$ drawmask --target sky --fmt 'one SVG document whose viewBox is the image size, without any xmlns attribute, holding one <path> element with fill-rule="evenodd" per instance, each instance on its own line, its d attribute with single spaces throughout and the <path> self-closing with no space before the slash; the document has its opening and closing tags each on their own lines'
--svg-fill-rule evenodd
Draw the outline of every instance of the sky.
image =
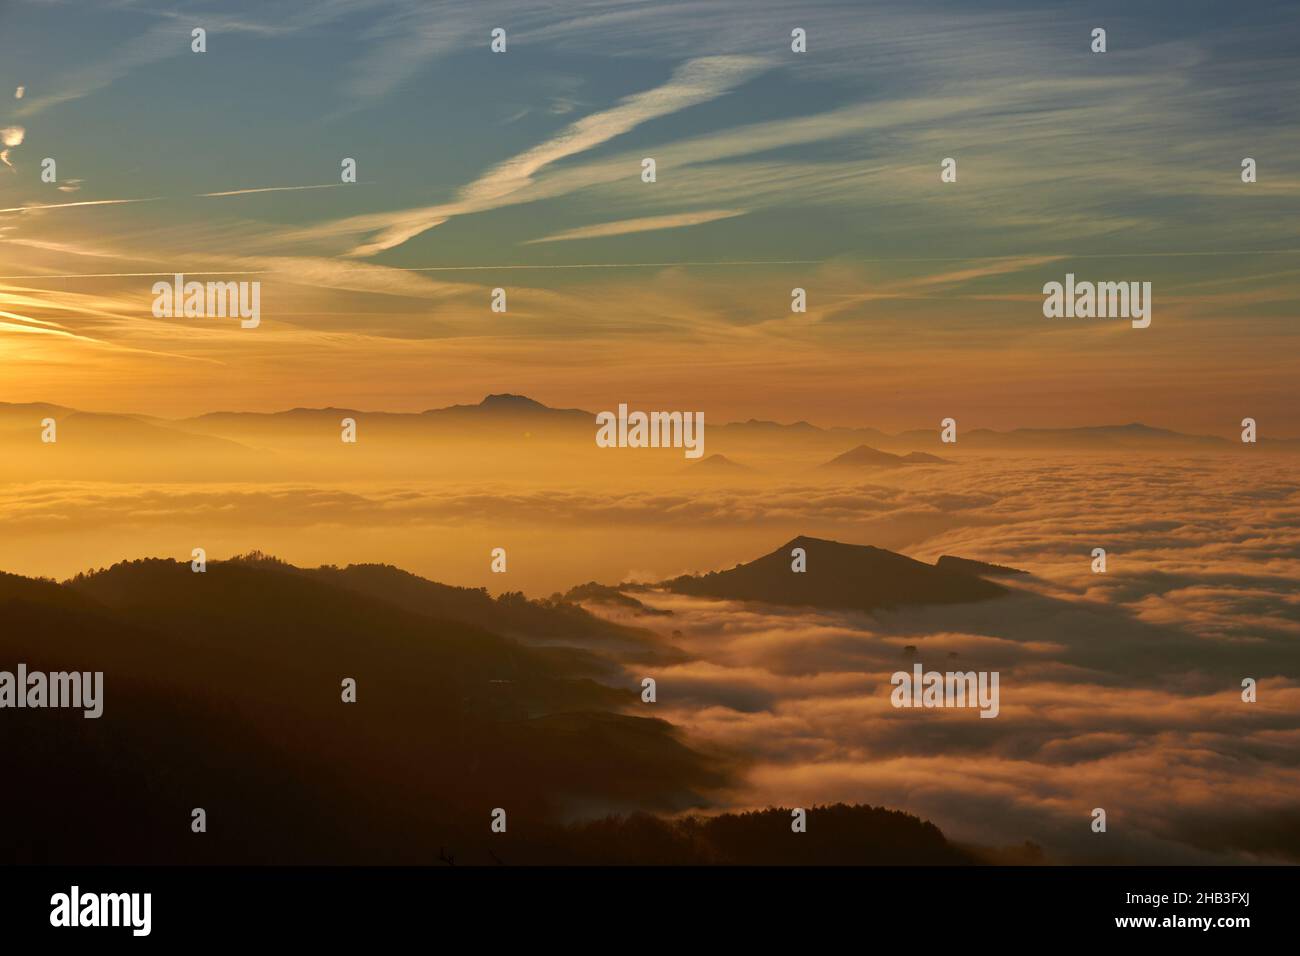
<svg viewBox="0 0 1300 956">
<path fill-rule="evenodd" d="M 931 427 L 950 414 L 978 428 L 1135 422 L 1228 436 L 1250 415 L 1271 435 L 1293 438 L 1300 261 L 1300 58 L 1294 42 L 1300 10 L 1284 3 L 1017 3 L 553 2 L 91 3 L 6 0 L 0 10 L 0 400 L 169 416 L 316 405 L 418 412 L 509 390 L 561 407 L 701 409 L 714 421 L 759 418 L 887 428 Z M 226 318 L 155 318 L 151 284 L 175 273 L 261 282 L 261 325 L 249 330 Z M 1070 273 L 1082 280 L 1152 283 L 1152 322 L 1044 318 L 1042 285 Z M 507 312 L 490 311 L 491 289 L 507 290 Z M 1242 158 L 1256 159 L 1257 182 L 1241 182 Z M 340 182 L 342 159 L 356 160 L 357 182 Z M 807 290 L 807 312 L 790 311 L 794 287 Z M 793 28 L 807 30 L 807 53 L 791 51 Z M 1107 30 L 1107 52 L 1091 52 L 1093 28 Z M 940 162 L 956 159 L 957 181 L 941 182 Z M 504 54 L 488 48 L 495 27 L 507 31 Z M 191 52 L 193 28 L 206 30 L 206 53 Z M 642 182 L 643 158 L 656 159 L 656 182 Z M 56 160 L 57 182 L 41 181 L 44 158 Z"/>
</svg>

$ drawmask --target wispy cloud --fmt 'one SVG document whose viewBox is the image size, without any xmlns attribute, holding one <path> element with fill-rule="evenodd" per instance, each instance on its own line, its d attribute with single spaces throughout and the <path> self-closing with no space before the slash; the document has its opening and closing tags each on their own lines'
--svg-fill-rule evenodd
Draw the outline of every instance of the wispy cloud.
<svg viewBox="0 0 1300 956">
<path fill-rule="evenodd" d="M 82 66 L 63 77 L 47 94 L 25 97 L 17 113 L 21 116 L 32 116 L 67 102 L 75 101 L 105 88 L 140 68 L 176 57 L 191 55 L 191 30 L 198 25 L 213 34 L 246 34 L 263 38 L 290 34 L 309 26 L 322 24 L 345 14 L 347 6 L 327 1 L 304 8 L 281 5 L 263 10 L 263 18 L 247 15 L 229 15 L 214 11 L 196 12 L 149 9 L 137 11 L 161 18 L 162 22 L 117 47 L 105 58 Z"/>
<path fill-rule="evenodd" d="M 25 213 L 29 212 L 77 207 L 111 205 L 160 201 L 163 197 L 151 197 L 145 198 L 101 200 L 90 200 L 66 203 L 46 204 L 34 204 L 0 209 L 0 213 Z"/>
<path fill-rule="evenodd" d="M 529 244 L 597 238 L 686 227 L 744 215 L 746 210 L 707 210 L 703 211 L 633 219 L 598 224 L 572 229 L 529 241 L 524 244 Z"/>
<path fill-rule="evenodd" d="M 34 116 L 62 103 L 76 100 L 104 88 L 139 67 L 191 52 L 189 30 L 172 25 L 155 27 L 118 47 L 107 58 L 81 67 L 65 77 L 61 83 L 46 93 L 24 98 L 17 112 L 21 117 Z"/>
<path fill-rule="evenodd" d="M 626 97 L 614 107 L 593 113 L 567 126 L 554 137 L 491 168 L 461 190 L 453 203 L 347 218 L 289 233 L 301 238 L 374 234 L 372 238 L 353 247 L 348 255 L 364 258 L 391 249 L 455 216 L 501 207 L 532 185 L 537 175 L 559 161 L 586 152 L 630 131 L 644 123 L 718 98 L 761 73 L 767 65 L 757 57 L 724 56 L 698 58 L 681 65 L 664 85 Z"/>
<path fill-rule="evenodd" d="M 247 188 L 226 191 L 201 193 L 195 195 L 200 198 L 211 198 L 237 196 L 252 194 L 274 192 L 336 188 L 347 185 L 365 185 L 361 183 L 341 183 L 336 183 Z"/>
<path fill-rule="evenodd" d="M 16 245 L 64 255 L 72 255 L 88 257 L 117 259 L 121 258 L 120 254 L 103 250 L 90 248 L 75 243 L 16 238 L 8 238 L 1 241 Z"/>
<path fill-rule="evenodd" d="M 635 128 L 645 122 L 712 100 L 754 77 L 765 68 L 763 60 L 751 57 L 722 56 L 694 59 L 677 69 L 667 83 L 648 91 L 630 96 L 613 108 L 595 113 L 573 123 L 555 137 L 497 166 L 461 191 L 460 200 L 469 206 L 479 208 L 496 203 L 531 183 L 535 174 L 559 160 L 587 151 Z"/>
</svg>

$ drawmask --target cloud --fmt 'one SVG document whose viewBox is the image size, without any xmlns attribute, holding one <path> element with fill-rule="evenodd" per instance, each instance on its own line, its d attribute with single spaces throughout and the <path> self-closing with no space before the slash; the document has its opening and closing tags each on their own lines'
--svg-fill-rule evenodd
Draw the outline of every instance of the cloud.
<svg viewBox="0 0 1300 956">
<path fill-rule="evenodd" d="M 329 183 L 327 184 L 299 185 L 268 187 L 245 188 L 220 192 L 212 192 L 196 194 L 198 198 L 211 198 L 237 196 L 260 193 L 334 188 L 349 185 L 365 185 L 361 183 Z"/>
<path fill-rule="evenodd" d="M 564 159 L 589 151 L 648 122 L 715 99 L 763 72 L 767 65 L 756 57 L 716 56 L 694 59 L 676 68 L 666 84 L 626 97 L 616 105 L 574 121 L 555 136 L 495 166 L 461 189 L 453 203 L 348 218 L 288 232 L 291 238 L 314 238 L 374 233 L 372 238 L 353 247 L 348 255 L 364 257 L 393 248 L 455 216 L 506 206 L 531 186 L 542 171 Z"/>
<path fill-rule="evenodd" d="M 191 30 L 197 25 L 214 34 L 247 34 L 260 37 L 285 36 L 311 25 L 320 25 L 347 13 L 346 6 L 335 3 L 312 4 L 311 9 L 299 9 L 294 5 L 266 5 L 267 18 L 263 21 L 249 16 L 234 16 L 213 12 L 197 13 L 162 10 L 147 11 L 165 21 L 114 48 L 107 57 L 85 64 L 65 75 L 44 95 L 25 98 L 19 110 L 21 116 L 35 115 L 56 106 L 83 98 L 109 86 L 138 69 L 176 57 L 193 55 L 191 48 Z"/>
<path fill-rule="evenodd" d="M 529 241 L 528 244 L 608 237 L 642 232 L 686 227 L 744 215 L 745 210 L 706 210 L 697 212 L 683 213 L 610 222 L 572 229 Z"/>
<path fill-rule="evenodd" d="M 754 57 L 716 56 L 691 60 L 675 70 L 667 83 L 653 89 L 626 97 L 617 106 L 587 116 L 569 126 L 555 137 L 495 167 L 461 191 L 460 199 L 474 208 L 491 205 L 529 185 L 537 173 L 555 162 L 589 150 L 627 132 L 652 119 L 665 116 L 711 100 L 753 78 L 765 68 L 765 62 Z"/>
<path fill-rule="evenodd" d="M 14 165 L 10 158 L 11 150 L 23 143 L 26 131 L 23 126 L 8 126 L 0 129 L 0 142 L 5 148 L 0 151 L 0 161 L 6 166 L 12 169 Z"/>
<path fill-rule="evenodd" d="M 120 205 L 124 204 L 160 201 L 163 197 L 99 200 L 91 200 L 65 203 L 45 204 L 34 204 L 0 209 L 0 213 L 24 213 L 37 212 L 54 209 L 109 205 Z"/>
<path fill-rule="evenodd" d="M 120 258 L 118 254 L 98 249 L 91 248 L 72 243 L 36 240 L 30 239 L 10 238 L 2 241 L 15 245 L 52 252 L 62 255 L 72 255 L 99 258 Z"/>
<path fill-rule="evenodd" d="M 79 67 L 66 76 L 61 84 L 52 86 L 49 93 L 25 98 L 17 113 L 22 116 L 33 116 L 55 106 L 82 98 L 107 86 L 139 67 L 190 52 L 189 30 L 172 26 L 156 27 L 116 48 L 107 58 Z"/>
<path fill-rule="evenodd" d="M 913 536 L 903 551 L 926 560 L 953 553 L 1030 569 L 1010 597 L 973 605 L 856 613 L 773 607 L 642 592 L 639 599 L 673 613 L 671 618 L 635 618 L 595 605 L 597 613 L 668 631 L 687 657 L 656 668 L 661 712 L 692 738 L 751 755 L 754 767 L 727 798 L 734 808 L 843 800 L 897 807 L 933 820 L 951 838 L 989 845 L 1036 841 L 1054 862 L 1242 863 L 1300 859 L 1294 826 L 1300 782 L 1300 603 L 1293 591 L 1300 568 L 1300 485 L 1288 458 L 1116 456 L 1112 459 L 1058 455 L 1048 458 L 964 459 L 957 466 L 844 483 L 772 481 L 761 490 L 699 489 L 592 479 L 544 488 L 506 481 L 132 485 L 90 481 L 6 483 L 0 493 L 1 566 L 48 548 L 66 563 L 69 552 L 121 559 L 120 542 L 204 540 L 219 554 L 252 547 L 310 551 L 326 562 L 427 554 L 431 535 L 455 553 L 512 528 L 512 574 L 528 574 L 530 550 L 563 567 L 566 584 L 592 579 L 615 581 L 629 561 L 650 561 L 649 578 L 755 558 L 799 530 L 821 528 L 842 541 L 878 542 L 867 529 L 887 515 Z M 929 669 L 999 670 L 1001 715 L 984 721 L 971 711 L 903 711 L 889 706 L 889 675 L 916 659 Z M 1091 574 L 1089 550 L 1098 541 L 1111 551 L 1108 574 Z M 1087 828 L 1092 807 L 1106 807 L 1111 830 L 1103 839 Z M 1239 699 L 1243 675 L 1260 682 L 1255 705 Z M 762 545 L 701 529 L 748 529 Z M 553 545 L 558 533 L 586 543 L 559 555 Z M 445 570 L 416 566 L 414 570 L 447 581 Z"/>
</svg>

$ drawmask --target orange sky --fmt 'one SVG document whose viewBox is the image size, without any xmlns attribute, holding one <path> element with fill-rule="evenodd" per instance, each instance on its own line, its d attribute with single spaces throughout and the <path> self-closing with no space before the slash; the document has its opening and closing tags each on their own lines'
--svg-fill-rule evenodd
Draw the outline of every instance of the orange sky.
<svg viewBox="0 0 1300 956">
<path fill-rule="evenodd" d="M 1111 53 L 1090 52 L 1091 21 L 1030 9 L 933 19 L 910 4 L 882 4 L 868 21 L 836 3 L 801 7 L 811 43 L 806 54 L 791 52 L 785 5 L 756 1 L 740 24 L 726 4 L 700 4 L 696 28 L 684 32 L 666 7 L 620 8 L 619 26 L 540 9 L 519 55 L 484 53 L 476 10 L 432 13 L 413 3 L 400 21 L 361 31 L 330 7 L 262 23 L 260 9 L 214 23 L 223 40 L 194 55 L 186 25 L 144 10 L 88 10 L 83 29 L 55 44 L 42 6 L 20 7 L 2 25 L 19 41 L 0 67 L 0 399 L 167 416 L 314 405 L 415 411 L 508 392 L 595 410 L 627 402 L 704 411 L 714 421 L 755 417 L 908 429 L 951 416 L 978 428 L 1135 422 L 1228 436 L 1252 416 L 1267 435 L 1296 437 L 1300 182 L 1294 51 L 1276 44 L 1295 24 L 1287 9 L 1262 9 L 1249 25 L 1208 10 L 1171 21 L 1146 10 L 1114 13 Z M 175 273 L 262 283 L 260 326 L 246 330 L 230 319 L 154 317 L 152 283 Z M 1089 281 L 1151 282 L 1153 321 L 1044 318 L 1042 287 L 1070 273 Z M 488 308 L 495 287 L 509 294 L 505 313 Z M 806 290 L 807 312 L 791 312 L 792 289 Z M 1258 164 L 1253 182 L 1242 180 L 1244 156 Z M 642 176 L 644 158 L 658 162 L 653 183 Z M 957 178 L 939 176 L 952 157 Z"/>
</svg>

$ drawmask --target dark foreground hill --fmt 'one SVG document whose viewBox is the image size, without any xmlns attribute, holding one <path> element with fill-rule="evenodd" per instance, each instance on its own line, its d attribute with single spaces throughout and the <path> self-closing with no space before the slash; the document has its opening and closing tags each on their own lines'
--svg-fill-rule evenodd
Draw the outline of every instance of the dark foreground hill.
<svg viewBox="0 0 1300 956">
<path fill-rule="evenodd" d="M 661 583 L 664 588 L 684 594 L 797 606 L 866 610 L 898 606 L 966 603 L 1003 596 L 1008 590 L 963 569 L 931 565 L 888 550 L 799 536 L 767 555 L 725 571 L 683 576 Z M 794 572 L 792 552 L 801 548 L 806 556 L 806 571 Z"/>
<path fill-rule="evenodd" d="M 905 813 L 863 805 L 836 805 L 807 808 L 807 830 L 796 835 L 791 828 L 791 809 L 779 808 L 706 817 L 692 816 L 670 819 L 644 814 L 612 817 L 582 823 L 556 831 L 556 861 L 587 864 L 854 865 L 868 859 L 878 865 L 956 865 L 976 863 L 976 854 L 950 844 L 936 826 Z M 469 846 L 463 861 L 478 860 L 474 854 L 481 851 L 487 862 L 531 862 L 522 844 L 511 860 L 509 849 L 480 838 Z"/>
<path fill-rule="evenodd" d="M 302 569 L 259 555 L 251 555 L 236 559 L 248 563 L 264 563 L 342 587 L 425 616 L 473 625 L 530 645 L 561 646 L 584 650 L 614 666 L 634 663 L 668 663 L 682 660 L 683 654 L 648 629 L 621 625 L 595 616 L 577 604 L 572 594 L 547 600 L 528 600 L 521 592 L 506 592 L 493 599 L 485 589 L 450 586 L 433 582 L 390 565 L 368 564 Z"/>
<path fill-rule="evenodd" d="M 0 671 L 103 671 L 103 716 L 86 720 L 80 710 L 0 708 L 0 819 L 6 821 L 0 853 L 2 863 L 432 863 L 459 854 L 461 863 L 508 862 L 884 862 L 912 852 L 919 863 L 949 852 L 937 830 L 912 818 L 864 808 L 824 816 L 819 836 L 791 848 L 788 816 L 693 824 L 641 816 L 708 804 L 713 791 L 731 784 L 743 764 L 733 755 L 710 752 L 647 712 L 634 681 L 609 679 L 607 660 L 580 648 L 531 644 L 425 611 L 410 596 L 382 599 L 333 572 L 312 573 L 263 559 L 212 563 L 199 575 L 186 564 L 162 559 L 130 562 L 62 584 L 0 574 Z M 507 833 L 491 834 L 489 822 L 496 807 L 507 813 Z M 207 832 L 191 832 L 192 809 L 206 811 Z M 356 680 L 357 702 L 342 702 L 341 681 Z M 563 821 L 611 815 L 612 819 L 575 826 Z"/>
</svg>

